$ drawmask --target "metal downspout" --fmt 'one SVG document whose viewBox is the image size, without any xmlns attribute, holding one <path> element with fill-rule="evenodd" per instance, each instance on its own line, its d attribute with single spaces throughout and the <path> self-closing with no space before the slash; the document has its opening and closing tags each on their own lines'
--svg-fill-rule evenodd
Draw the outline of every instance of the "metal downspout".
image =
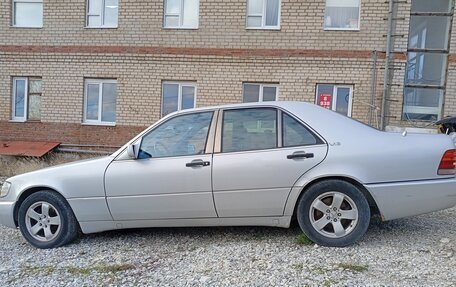
<svg viewBox="0 0 456 287">
<path fill-rule="evenodd" d="M 373 119 L 375 106 L 375 102 L 377 91 L 377 70 L 378 54 L 377 50 L 374 50 L 372 54 L 372 72 L 371 93 L 370 104 L 368 112 L 368 124 L 372 126 Z M 378 122 L 378 117 L 376 120 L 377 124 Z M 375 115 L 376 117 L 379 115 Z"/>
</svg>

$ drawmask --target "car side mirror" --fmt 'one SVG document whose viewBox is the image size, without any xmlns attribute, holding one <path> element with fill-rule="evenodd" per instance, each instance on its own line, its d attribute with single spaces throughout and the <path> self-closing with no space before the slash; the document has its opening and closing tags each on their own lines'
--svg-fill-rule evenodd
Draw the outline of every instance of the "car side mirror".
<svg viewBox="0 0 456 287">
<path fill-rule="evenodd" d="M 130 158 L 134 159 L 138 159 L 140 144 L 140 142 L 137 143 L 128 145 L 127 149 L 127 153 Z"/>
</svg>

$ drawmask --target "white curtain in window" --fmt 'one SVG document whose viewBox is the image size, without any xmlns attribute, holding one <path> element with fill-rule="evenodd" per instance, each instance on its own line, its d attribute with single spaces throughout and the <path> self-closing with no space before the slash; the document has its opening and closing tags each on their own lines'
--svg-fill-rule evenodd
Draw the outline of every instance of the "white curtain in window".
<svg viewBox="0 0 456 287">
<path fill-rule="evenodd" d="M 18 27 L 43 27 L 43 2 L 22 2 L 16 1 L 18 2 L 14 2 L 14 25 Z"/>
<path fill-rule="evenodd" d="M 106 1 L 98 0 L 88 0 L 87 19 L 87 27 L 117 27 L 118 23 L 118 0 L 104 0 Z"/>
<path fill-rule="evenodd" d="M 104 15 L 104 21 L 103 25 L 108 26 L 117 26 L 118 20 L 118 0 L 105 0 Z"/>
<path fill-rule="evenodd" d="M 184 8 L 182 17 L 183 17 L 182 23 L 183 27 L 197 27 L 198 25 L 198 18 L 199 0 L 183 0 L 184 2 Z"/>
<path fill-rule="evenodd" d="M 355 29 L 359 28 L 359 18 L 360 0 L 327 0 L 326 4 L 325 23 L 325 28 L 342 28 Z"/>
<path fill-rule="evenodd" d="M 248 0 L 248 14 L 251 15 L 261 15 L 263 11 L 263 0 Z"/>
<path fill-rule="evenodd" d="M 101 21 L 102 7 L 102 1 L 100 0 L 89 0 L 87 6 L 88 4 L 87 11 L 87 26 L 90 27 L 98 27 L 102 25 Z"/>
<path fill-rule="evenodd" d="M 277 26 L 278 24 L 279 10 L 279 0 L 265 0 L 266 2 L 266 21 L 265 25 L 268 26 Z"/>
</svg>

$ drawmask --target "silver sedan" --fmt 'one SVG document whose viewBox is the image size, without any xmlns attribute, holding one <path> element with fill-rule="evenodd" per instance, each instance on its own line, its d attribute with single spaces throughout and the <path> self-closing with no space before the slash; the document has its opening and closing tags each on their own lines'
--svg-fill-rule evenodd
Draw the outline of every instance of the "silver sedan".
<svg viewBox="0 0 456 287">
<path fill-rule="evenodd" d="M 203 108 L 176 112 L 165 117 L 143 132 L 110 156 L 53 167 L 9 178 L 1 188 L 0 199 L 0 223 L 20 230 L 27 241 L 37 248 L 54 248 L 68 243 L 76 238 L 80 230 L 86 234 L 108 230 L 128 228 L 193 226 L 230 226 L 253 225 L 288 227 L 295 216 L 304 233 L 317 244 L 328 246 L 348 246 L 361 238 L 368 228 L 371 216 L 378 213 L 384 221 L 440 210 L 456 205 L 455 148 L 449 136 L 443 135 L 398 134 L 382 132 L 331 111 L 309 104 L 298 102 L 268 102 Z"/>
</svg>

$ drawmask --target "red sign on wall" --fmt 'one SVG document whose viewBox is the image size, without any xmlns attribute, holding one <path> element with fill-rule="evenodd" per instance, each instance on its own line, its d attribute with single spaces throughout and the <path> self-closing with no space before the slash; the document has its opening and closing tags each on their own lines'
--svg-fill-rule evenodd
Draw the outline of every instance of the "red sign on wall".
<svg viewBox="0 0 456 287">
<path fill-rule="evenodd" d="M 320 106 L 329 109 L 331 109 L 332 99 L 332 95 L 330 94 L 321 94 L 319 95 L 318 104 Z"/>
</svg>

